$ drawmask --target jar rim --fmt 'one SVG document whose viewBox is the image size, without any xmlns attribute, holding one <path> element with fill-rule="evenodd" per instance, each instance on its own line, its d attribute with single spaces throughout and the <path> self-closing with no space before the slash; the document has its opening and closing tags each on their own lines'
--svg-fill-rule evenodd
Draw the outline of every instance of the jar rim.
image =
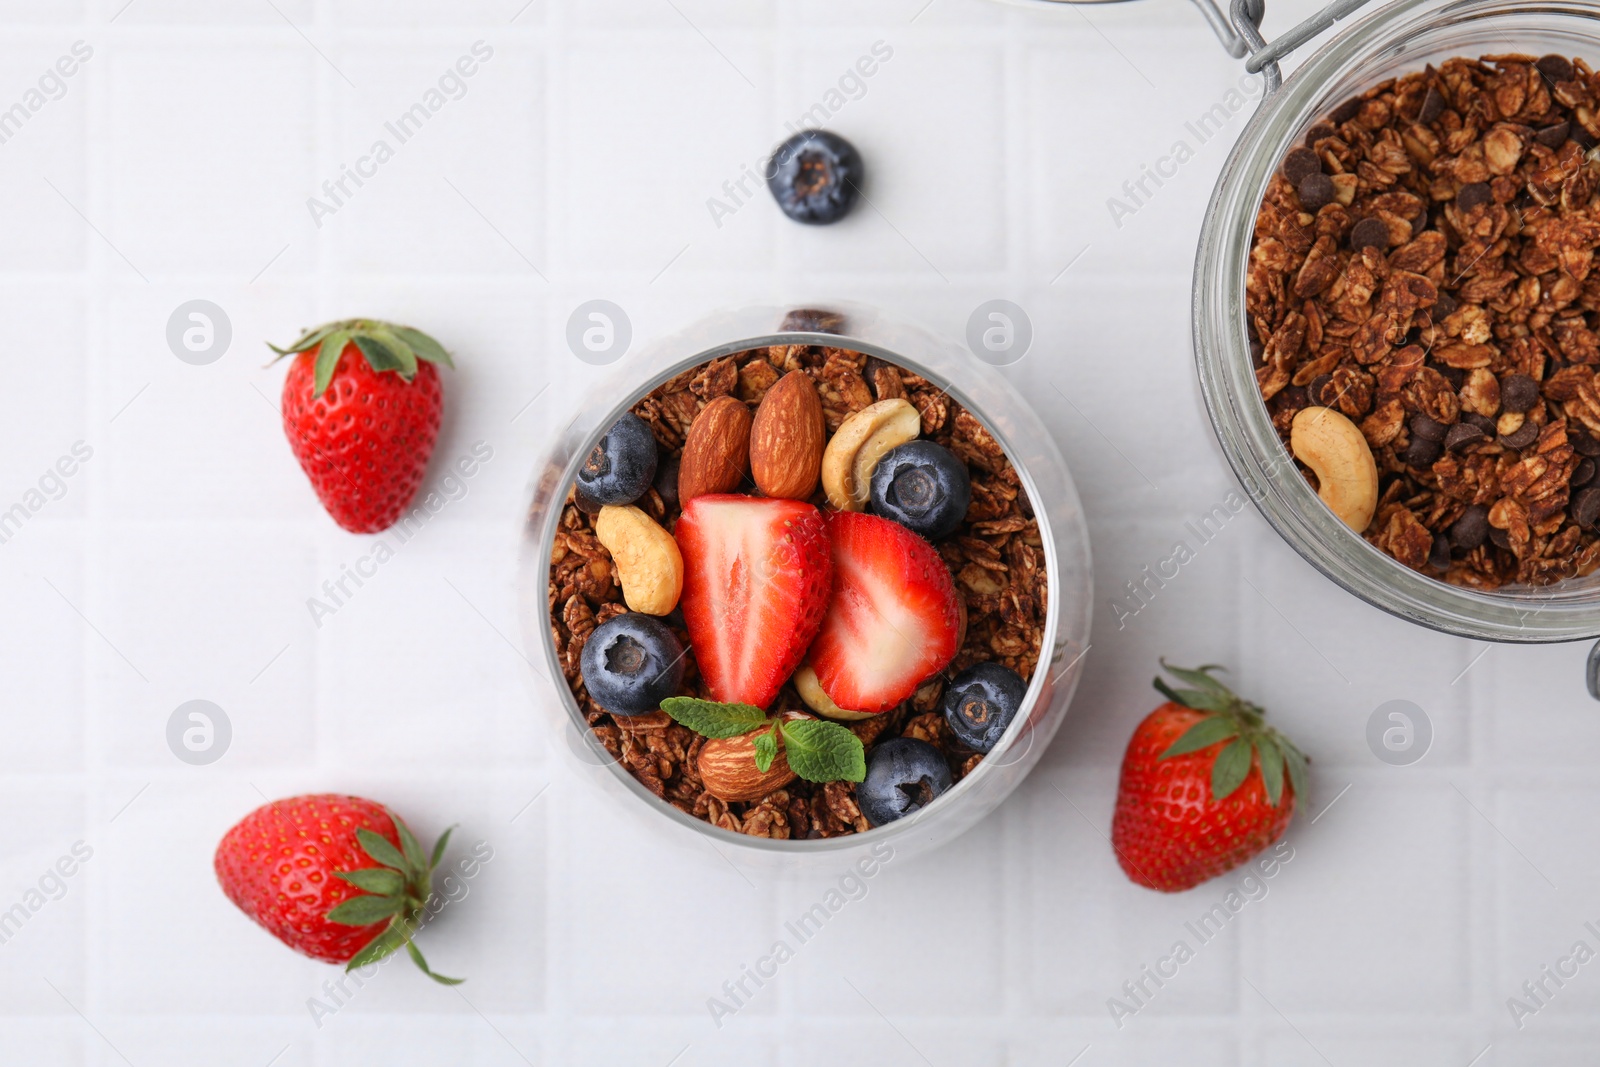
<svg viewBox="0 0 1600 1067">
<path fill-rule="evenodd" d="M 1469 40 L 1495 20 L 1496 51 L 1512 51 L 1518 28 L 1534 36 L 1583 42 L 1600 52 L 1600 0 L 1554 0 L 1532 4 L 1516 0 L 1396 0 L 1338 33 L 1262 101 L 1229 154 L 1207 207 L 1195 264 L 1191 327 L 1197 371 L 1206 409 L 1224 456 L 1252 502 L 1281 537 L 1312 566 L 1347 591 L 1382 610 L 1433 629 L 1473 639 L 1523 643 L 1570 641 L 1600 636 L 1600 580 L 1570 579 L 1544 587 L 1507 587 L 1491 592 L 1452 585 L 1418 573 L 1378 549 L 1332 514 L 1297 468 L 1273 425 L 1253 372 L 1246 321 L 1244 288 L 1254 221 L 1270 179 L 1293 140 L 1338 102 L 1439 55 L 1463 54 L 1448 43 Z M 1553 29 L 1556 20 L 1571 18 L 1574 24 Z"/>
</svg>

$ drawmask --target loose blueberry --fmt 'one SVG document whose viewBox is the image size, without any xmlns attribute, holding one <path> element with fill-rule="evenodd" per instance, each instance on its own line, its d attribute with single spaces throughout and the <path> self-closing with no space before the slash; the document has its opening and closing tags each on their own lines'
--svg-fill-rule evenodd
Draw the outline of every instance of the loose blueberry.
<svg viewBox="0 0 1600 1067">
<path fill-rule="evenodd" d="M 616 715 L 627 716 L 657 711 L 662 700 L 677 694 L 684 673 L 682 645 L 672 631 L 660 620 L 643 614 L 629 612 L 604 623 L 592 632 L 583 648 L 580 659 L 581 674 L 591 698 L 604 709 Z"/>
<path fill-rule="evenodd" d="M 855 147 L 838 135 L 823 130 L 804 130 L 785 141 L 774 153 L 767 166 L 768 186 L 784 214 L 796 221 L 809 224 L 828 224 L 843 218 L 853 205 L 864 177 L 864 164 Z"/>
<path fill-rule="evenodd" d="M 947 449 L 930 441 L 918 440 L 898 446 L 884 455 L 873 472 L 870 484 L 869 510 L 876 515 L 896 521 L 929 540 L 938 540 L 954 532 L 966 514 L 971 500 L 970 480 L 965 464 Z"/>
<path fill-rule="evenodd" d="M 874 826 L 881 826 L 922 809 L 951 787 L 952 777 L 944 758 L 934 746 L 919 739 L 900 737 L 882 742 L 873 750 L 865 779 L 856 789 L 856 800 L 862 812 Z"/>
<path fill-rule="evenodd" d="M 589 503 L 600 505 L 630 505 L 642 496 L 650 486 L 657 468 L 657 445 L 650 427 L 636 415 L 629 413 L 622 416 L 599 441 L 578 471 L 577 492 Z"/>
<path fill-rule="evenodd" d="M 962 671 L 947 688 L 944 699 L 944 715 L 955 736 L 964 744 L 978 752 L 987 753 L 997 744 L 1022 705 L 1026 684 L 1016 672 L 997 663 L 983 662 Z"/>
</svg>

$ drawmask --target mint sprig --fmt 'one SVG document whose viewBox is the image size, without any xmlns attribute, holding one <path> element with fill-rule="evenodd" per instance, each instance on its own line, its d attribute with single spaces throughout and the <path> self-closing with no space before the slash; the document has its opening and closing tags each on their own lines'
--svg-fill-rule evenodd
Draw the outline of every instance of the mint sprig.
<svg viewBox="0 0 1600 1067">
<path fill-rule="evenodd" d="M 758 730 L 763 731 L 752 739 L 756 768 L 765 775 L 780 754 L 779 739 L 790 769 L 799 777 L 811 782 L 862 781 L 866 773 L 864 745 L 852 731 L 836 723 L 812 719 L 768 718 L 763 710 L 748 704 L 719 702 L 687 697 L 673 697 L 662 701 L 660 708 L 677 722 L 702 736 L 719 739 L 744 736 Z"/>
<path fill-rule="evenodd" d="M 1173 688 L 1158 676 L 1153 682 L 1154 687 L 1171 701 L 1206 714 L 1160 754 L 1163 760 L 1200 751 L 1224 741 L 1230 742 L 1218 752 L 1212 767 L 1212 798 L 1219 801 L 1234 793 L 1250 775 L 1253 755 L 1259 758 L 1262 780 L 1270 803 L 1276 808 L 1282 800 L 1285 772 L 1297 799 L 1307 797 L 1308 759 L 1295 745 L 1275 729 L 1266 724 L 1262 708 L 1237 696 L 1210 672 L 1223 669 L 1213 664 L 1194 669 L 1175 668 L 1162 661 L 1163 669 L 1194 688 Z"/>
<path fill-rule="evenodd" d="M 380 960 L 404 946 L 415 964 L 434 981 L 447 985 L 459 985 L 463 980 L 433 973 L 412 940 L 421 925 L 425 907 L 432 894 L 432 873 L 443 857 L 452 830 L 445 830 L 429 856 L 403 821 L 392 812 L 388 812 L 402 844 L 400 848 L 369 828 L 359 828 L 356 835 L 364 853 L 381 866 L 333 872 L 334 876 L 365 892 L 342 902 L 327 913 L 327 920 L 345 925 L 366 926 L 388 919 L 388 927 L 347 962 L 347 972 Z"/>
</svg>

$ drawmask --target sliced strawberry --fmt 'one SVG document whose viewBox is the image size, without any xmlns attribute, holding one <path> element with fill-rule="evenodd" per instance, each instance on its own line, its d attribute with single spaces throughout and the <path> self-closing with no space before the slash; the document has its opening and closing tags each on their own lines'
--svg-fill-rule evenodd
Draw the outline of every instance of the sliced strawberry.
<svg viewBox="0 0 1600 1067">
<path fill-rule="evenodd" d="M 828 519 L 836 588 L 824 622 L 808 656 L 824 692 L 841 708 L 866 712 L 884 712 L 911 696 L 922 683 L 949 664 L 957 650 L 961 606 L 949 570 L 932 545 L 894 521 L 863 513 L 835 512 Z"/>
<path fill-rule="evenodd" d="M 695 659 L 713 697 L 718 701 L 747 703 L 766 709 L 802 660 L 827 611 L 833 575 L 825 520 L 815 507 L 800 501 L 717 494 L 697 496 L 684 506 L 674 531 L 685 565 L 681 607 Z"/>
</svg>

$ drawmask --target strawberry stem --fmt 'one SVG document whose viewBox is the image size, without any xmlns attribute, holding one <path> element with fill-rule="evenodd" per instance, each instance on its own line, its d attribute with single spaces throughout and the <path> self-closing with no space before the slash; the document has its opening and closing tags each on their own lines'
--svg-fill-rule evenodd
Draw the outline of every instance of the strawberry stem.
<svg viewBox="0 0 1600 1067">
<path fill-rule="evenodd" d="M 403 946 L 421 971 L 439 984 L 456 985 L 465 980 L 435 974 L 412 940 L 427 919 L 427 908 L 432 896 L 432 874 L 442 860 L 453 826 L 442 834 L 429 855 L 422 847 L 403 820 L 392 812 L 388 812 L 402 844 L 399 849 L 379 834 L 363 827 L 357 831 L 357 839 L 368 856 L 382 866 L 334 873 L 335 877 L 368 892 L 350 897 L 327 913 L 328 921 L 364 927 L 388 917 L 388 927 L 350 959 L 345 970 L 351 971 L 386 958 Z"/>
</svg>

